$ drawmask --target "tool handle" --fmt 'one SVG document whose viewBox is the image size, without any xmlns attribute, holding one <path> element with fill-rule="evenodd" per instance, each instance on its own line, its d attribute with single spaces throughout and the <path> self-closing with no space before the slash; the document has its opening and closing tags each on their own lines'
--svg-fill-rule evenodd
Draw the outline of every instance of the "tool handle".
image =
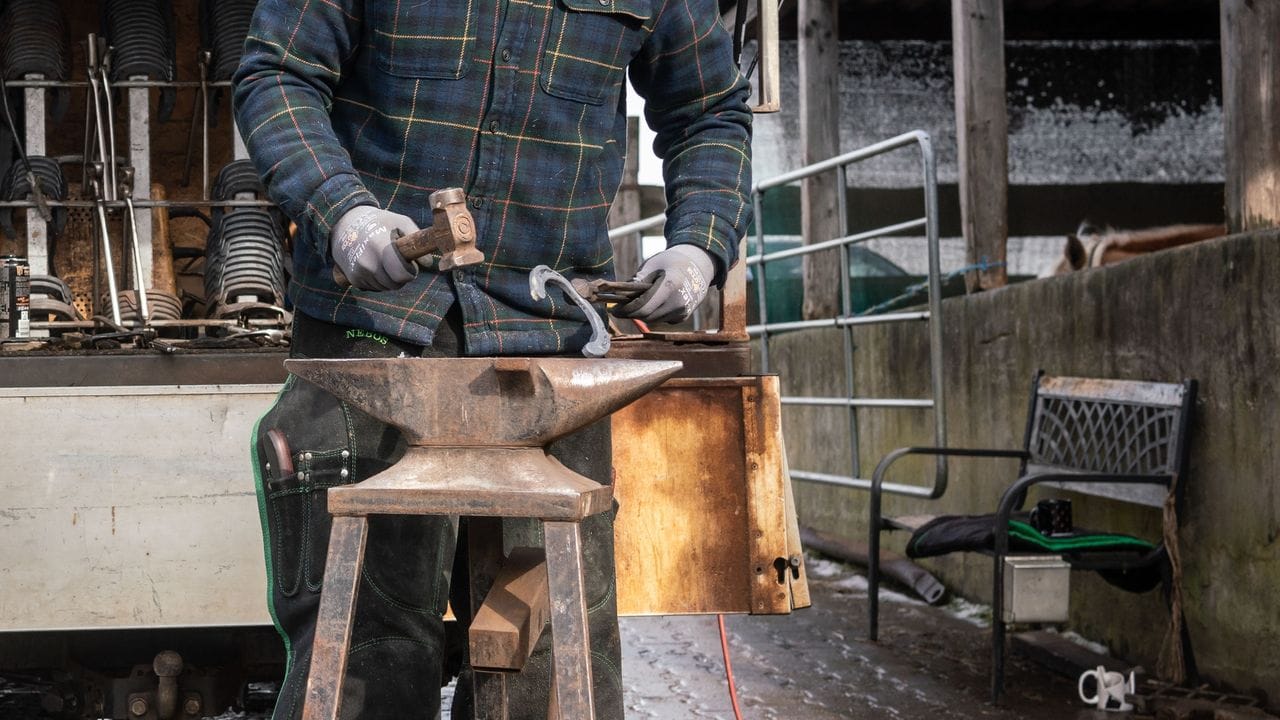
<svg viewBox="0 0 1280 720">
<path fill-rule="evenodd" d="M 394 230 L 393 243 L 403 260 L 410 262 L 434 252 L 441 253 L 440 270 L 446 270 L 478 264 L 484 262 L 484 255 L 475 248 L 476 239 L 475 222 L 466 207 L 466 196 L 461 188 L 446 188 L 433 192 L 428 199 L 432 210 L 433 224 L 429 227 L 403 236 L 398 229 Z M 333 270 L 333 279 L 340 288 L 350 287 L 349 280 L 335 263 Z"/>
<path fill-rule="evenodd" d="M 293 475 L 295 471 L 290 448 L 284 433 L 277 428 L 273 428 L 265 434 L 270 444 L 268 457 L 276 462 L 272 463 L 281 478 L 289 475 Z"/>
<path fill-rule="evenodd" d="M 431 240 L 432 226 L 406 235 L 402 234 L 399 229 L 393 229 L 393 244 L 403 259 L 408 262 L 412 262 L 417 259 L 437 250 Z M 345 289 L 350 286 L 350 282 L 340 267 L 335 264 L 332 270 L 334 282 L 340 287 Z"/>
<path fill-rule="evenodd" d="M 617 281 L 600 280 L 588 281 L 576 277 L 572 282 L 574 289 L 589 302 L 624 303 L 635 299 L 652 288 L 653 282 Z"/>
</svg>

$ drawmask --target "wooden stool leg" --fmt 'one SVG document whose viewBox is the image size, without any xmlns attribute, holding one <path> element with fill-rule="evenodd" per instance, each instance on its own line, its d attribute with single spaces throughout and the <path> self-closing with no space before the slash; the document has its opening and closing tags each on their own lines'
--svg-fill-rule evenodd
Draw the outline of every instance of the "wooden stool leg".
<svg viewBox="0 0 1280 720">
<path fill-rule="evenodd" d="M 580 526 L 577 522 L 543 522 L 548 576 L 553 655 L 553 691 L 561 720 L 594 720 L 593 688 Z"/>
<path fill-rule="evenodd" d="M 468 521 L 467 540 L 471 607 L 470 617 L 473 622 L 503 565 L 503 527 L 501 518 L 485 517 L 469 517 Z M 506 674 L 473 670 L 473 688 L 474 720 L 507 720 L 509 710 L 507 692 Z"/>
<path fill-rule="evenodd" d="M 368 532 L 367 516 L 336 516 L 333 521 L 306 692 L 302 720 L 337 720 L 341 705 L 343 681 L 345 677 L 354 613 Z"/>
</svg>

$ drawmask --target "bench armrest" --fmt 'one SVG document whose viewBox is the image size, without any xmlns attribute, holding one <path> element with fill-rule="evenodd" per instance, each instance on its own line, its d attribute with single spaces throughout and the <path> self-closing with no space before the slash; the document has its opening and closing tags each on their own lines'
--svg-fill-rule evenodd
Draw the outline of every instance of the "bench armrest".
<svg viewBox="0 0 1280 720">
<path fill-rule="evenodd" d="M 995 556 L 1000 557 L 1008 553 L 1008 522 L 1012 513 L 1030 487 L 1037 484 L 1052 482 L 1126 484 L 1161 484 L 1170 487 L 1174 476 L 1166 474 L 1145 475 L 1090 473 L 1048 472 L 1023 476 L 1007 488 L 1003 494 L 995 518 Z"/>
<path fill-rule="evenodd" d="M 884 477 L 890 466 L 899 459 L 908 455 L 918 455 L 1002 458 L 1025 461 L 1029 459 L 1029 453 L 1024 450 L 1005 449 L 915 446 L 899 448 L 886 455 L 880 462 L 873 473 L 868 504 L 869 515 L 868 532 L 868 582 L 869 636 L 873 642 L 878 638 L 878 621 L 880 545 L 880 533 L 884 526 L 882 515 L 882 495 L 885 488 Z M 929 499 L 937 499 L 945 493 L 947 485 L 945 467 L 941 466 L 932 488 L 923 486 L 894 484 L 889 487 L 893 492 Z"/>
<path fill-rule="evenodd" d="M 1005 449 L 914 446 L 895 449 L 886 455 L 877 466 L 872 476 L 871 491 L 873 498 L 878 498 L 883 491 L 884 477 L 891 465 L 899 459 L 908 455 L 922 455 L 1001 458 L 1025 460 L 1029 459 L 1029 453 L 1024 450 Z M 945 478 L 942 482 L 936 482 L 933 488 L 927 488 L 923 486 L 895 485 L 894 490 L 899 493 L 934 499 L 942 496 L 946 489 Z"/>
</svg>

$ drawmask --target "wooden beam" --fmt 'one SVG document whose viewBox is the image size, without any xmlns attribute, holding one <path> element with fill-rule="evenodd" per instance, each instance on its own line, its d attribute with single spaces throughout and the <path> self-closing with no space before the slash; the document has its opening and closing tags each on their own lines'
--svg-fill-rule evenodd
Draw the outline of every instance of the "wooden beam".
<svg viewBox="0 0 1280 720">
<path fill-rule="evenodd" d="M 473 667 L 488 671 L 518 671 L 522 669 L 540 636 L 549 617 L 547 573 L 543 550 L 535 548 L 515 548 L 508 557 L 469 628 L 470 662 Z"/>
<path fill-rule="evenodd" d="M 1006 250 L 1008 229 L 1008 145 L 1003 7 L 1003 0 L 952 0 L 952 17 L 956 116 L 961 214 L 968 263 L 995 266 L 968 274 L 966 284 L 970 292 L 1007 285 Z"/>
<path fill-rule="evenodd" d="M 1221 15 L 1226 214 L 1229 231 L 1238 232 L 1280 226 L 1280 86 L 1280 53 L 1275 40 L 1280 37 L 1280 5 L 1273 1 L 1221 0 Z"/>
<path fill-rule="evenodd" d="M 778 5 L 773 0 L 757 0 L 758 17 L 755 26 L 757 41 L 757 76 L 755 82 L 756 96 L 759 103 L 751 109 L 757 114 L 778 112 L 781 108 L 779 32 Z"/>
<path fill-rule="evenodd" d="M 495 517 L 469 517 L 464 520 L 466 528 L 465 542 L 467 563 L 469 570 L 469 618 L 474 618 L 481 608 L 485 599 L 501 570 L 503 539 L 502 519 Z M 474 675 L 474 715 L 476 719 L 495 720 L 509 717 L 509 708 L 507 673 L 489 672 L 477 669 Z"/>
<path fill-rule="evenodd" d="M 639 117 L 627 117 L 627 145 L 621 183 L 608 216 L 608 225 L 611 229 L 641 220 L 641 193 L 638 180 L 639 134 Z M 634 276 L 639 267 L 641 237 L 637 233 L 626 237 L 618 238 L 613 241 L 613 247 L 615 259 L 615 276 L 621 280 L 629 280 Z"/>
<path fill-rule="evenodd" d="M 839 48 L 837 0 L 801 0 L 799 7 L 799 103 L 802 162 L 806 166 L 839 155 Z M 805 244 L 810 244 L 829 240 L 840 235 L 835 172 L 830 172 L 803 180 L 801 192 L 802 230 Z M 804 317 L 810 319 L 832 318 L 840 309 L 840 264 L 837 250 L 805 256 L 803 264 Z"/>
</svg>

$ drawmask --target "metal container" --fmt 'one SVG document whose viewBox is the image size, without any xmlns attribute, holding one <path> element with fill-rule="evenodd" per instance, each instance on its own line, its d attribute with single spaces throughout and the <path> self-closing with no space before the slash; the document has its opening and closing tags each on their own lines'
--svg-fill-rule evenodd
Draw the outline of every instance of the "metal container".
<svg viewBox="0 0 1280 720">
<path fill-rule="evenodd" d="M 1069 607 L 1070 565 L 1058 556 L 1038 556 L 1011 556 L 1004 559 L 1003 608 L 1003 621 L 1007 623 L 1048 623 L 1063 622 L 1068 619 Z"/>
<path fill-rule="evenodd" d="M 30 336 L 30 267 L 27 259 L 14 256 L 0 257 L 0 338 L 24 338 Z"/>
</svg>

